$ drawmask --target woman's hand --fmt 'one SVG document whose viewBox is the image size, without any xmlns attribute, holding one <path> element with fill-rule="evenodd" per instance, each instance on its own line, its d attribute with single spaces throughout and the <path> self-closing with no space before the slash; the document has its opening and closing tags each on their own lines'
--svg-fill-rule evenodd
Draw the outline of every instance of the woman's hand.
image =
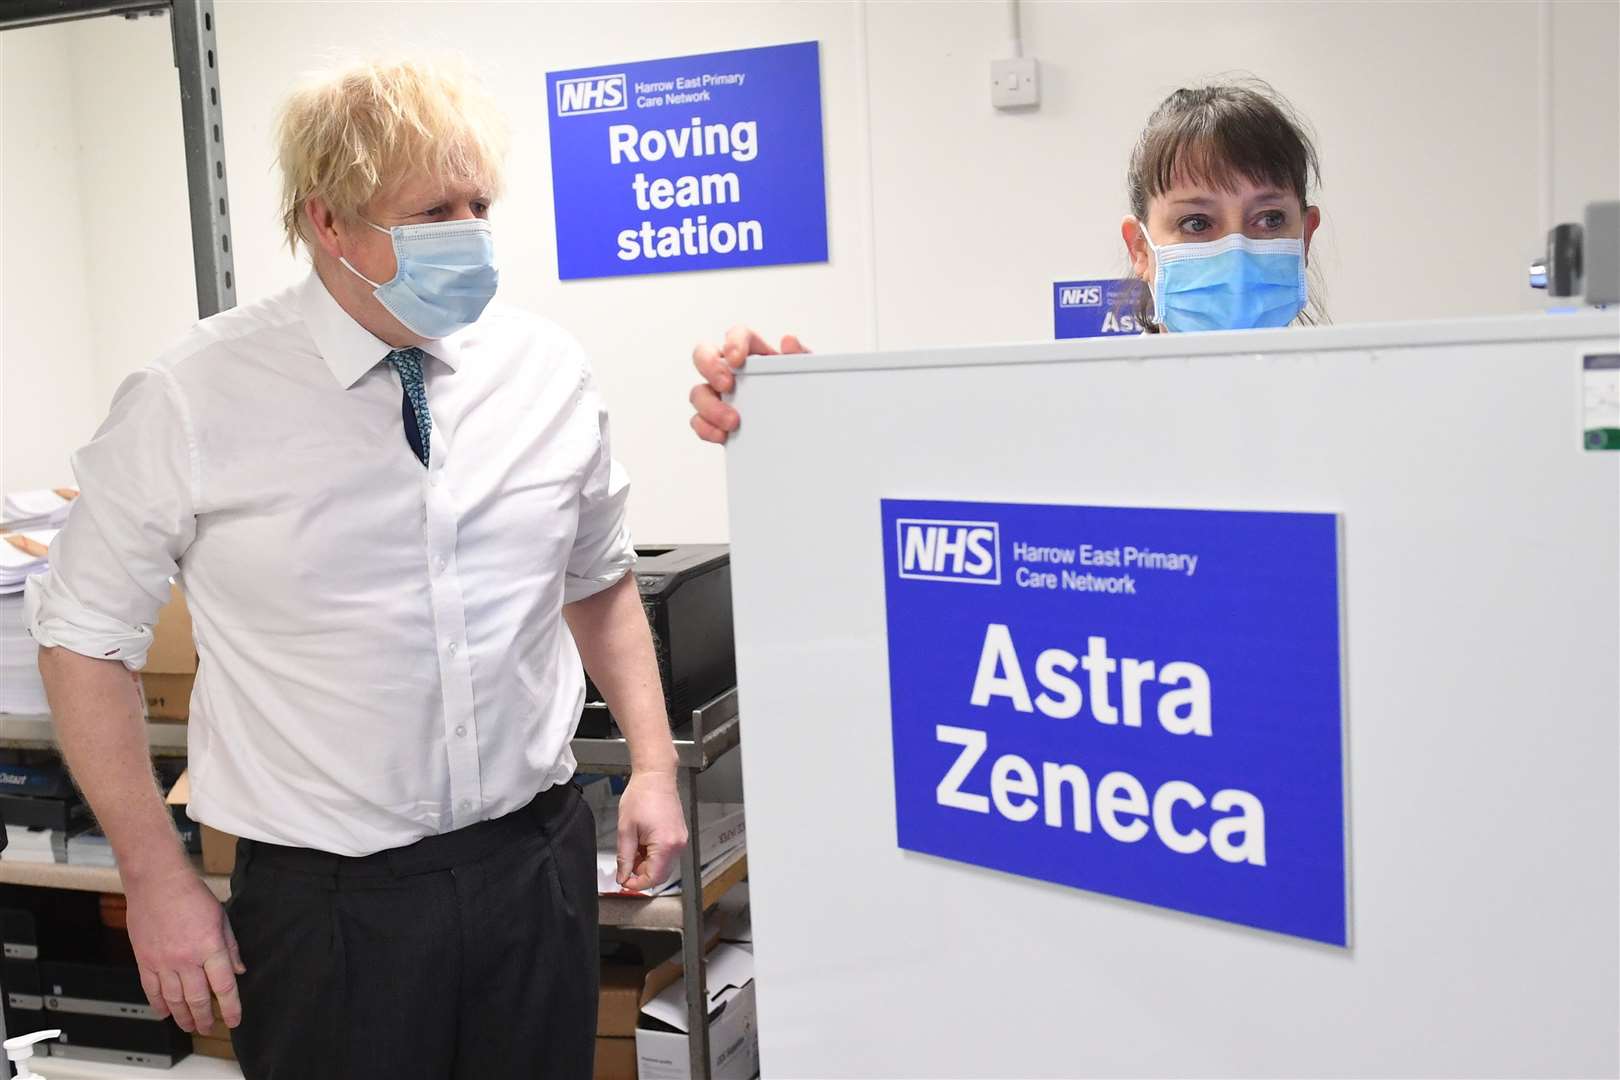
<svg viewBox="0 0 1620 1080">
<path fill-rule="evenodd" d="M 740 417 L 736 410 L 722 400 L 722 395 L 729 394 L 735 387 L 736 371 L 742 368 L 748 356 L 806 353 L 810 351 L 793 334 L 782 338 L 779 349 L 774 348 L 754 330 L 739 325 L 729 330 L 722 345 L 700 344 L 693 351 L 693 364 L 705 381 L 692 389 L 689 398 L 695 412 L 689 424 L 702 440 L 723 444 L 740 423 Z"/>
</svg>

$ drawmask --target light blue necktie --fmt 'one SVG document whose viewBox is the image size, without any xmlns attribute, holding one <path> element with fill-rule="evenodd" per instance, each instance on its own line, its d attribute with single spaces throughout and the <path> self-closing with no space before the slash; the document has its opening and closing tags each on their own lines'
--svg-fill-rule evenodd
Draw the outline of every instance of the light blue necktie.
<svg viewBox="0 0 1620 1080">
<path fill-rule="evenodd" d="M 424 355 L 420 349 L 413 347 L 391 351 L 385 359 L 398 373 L 404 391 L 401 410 L 407 441 L 425 467 L 430 459 L 432 421 L 427 402 L 421 362 Z"/>
</svg>

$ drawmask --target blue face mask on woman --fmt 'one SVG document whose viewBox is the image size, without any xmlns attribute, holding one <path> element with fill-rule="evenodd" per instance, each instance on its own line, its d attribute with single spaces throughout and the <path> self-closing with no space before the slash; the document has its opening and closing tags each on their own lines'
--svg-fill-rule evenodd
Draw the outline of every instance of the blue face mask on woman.
<svg viewBox="0 0 1620 1080">
<path fill-rule="evenodd" d="M 1144 240 L 1155 255 L 1156 269 L 1151 285 L 1154 321 L 1174 332 L 1281 327 L 1293 322 L 1307 301 L 1305 248 L 1303 238 L 1252 239 L 1237 232 L 1213 241 L 1154 245 L 1144 224 L 1139 222 Z"/>
<path fill-rule="evenodd" d="M 389 229 L 367 222 L 370 227 L 391 236 L 397 263 L 396 275 L 386 283 L 372 282 L 342 258 L 342 264 L 374 288 L 374 295 L 405 328 L 423 339 L 438 340 L 475 323 L 496 292 L 499 274 L 494 262 L 492 231 L 487 219 L 402 225 Z"/>
</svg>

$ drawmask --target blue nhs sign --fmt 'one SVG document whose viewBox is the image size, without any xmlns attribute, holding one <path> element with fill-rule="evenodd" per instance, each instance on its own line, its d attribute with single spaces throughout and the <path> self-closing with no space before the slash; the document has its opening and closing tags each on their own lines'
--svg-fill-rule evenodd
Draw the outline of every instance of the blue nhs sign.
<svg viewBox="0 0 1620 1080">
<path fill-rule="evenodd" d="M 884 499 L 882 517 L 897 843 L 904 850 L 1338 946 L 1350 944 L 1338 516 L 1326 513 Z"/>
<path fill-rule="evenodd" d="M 1141 283 L 1133 279 L 1099 279 L 1055 282 L 1053 288 L 1054 335 L 1057 339 L 1138 334 L 1142 331 L 1134 315 L 1135 301 Z"/>
<path fill-rule="evenodd" d="M 548 73 L 549 129 L 558 272 L 561 280 L 824 262 L 828 259 L 819 44 L 810 42 L 612 64 Z"/>
</svg>

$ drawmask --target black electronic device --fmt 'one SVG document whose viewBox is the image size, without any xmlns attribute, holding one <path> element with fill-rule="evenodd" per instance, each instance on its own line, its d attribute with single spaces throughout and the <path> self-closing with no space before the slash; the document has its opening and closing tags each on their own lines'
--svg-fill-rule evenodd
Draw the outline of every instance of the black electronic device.
<svg viewBox="0 0 1620 1080">
<path fill-rule="evenodd" d="M 61 1039 L 52 1045 L 51 1056 L 56 1056 L 147 1068 L 170 1068 L 193 1052 L 192 1039 L 171 1020 L 153 1021 L 82 1012 L 47 1010 L 45 1023 L 62 1031 Z"/>
<path fill-rule="evenodd" d="M 75 796 L 70 798 L 42 797 L 15 795 L 0 791 L 0 822 L 8 826 L 45 829 L 68 834 L 80 831 L 92 822 L 88 807 Z"/>
<path fill-rule="evenodd" d="M 61 1027 L 65 1037 L 50 1052 L 121 1065 L 167 1067 L 191 1053 L 190 1038 L 170 1019 L 158 1020 L 146 999 L 125 930 L 109 926 L 103 921 L 101 897 L 91 892 L 69 892 L 0 884 L 0 934 L 5 953 L 0 963 L 0 989 L 4 989 L 3 1014 L 7 1032 L 12 1035 Z"/>
<path fill-rule="evenodd" d="M 13 958 L 17 954 L 28 955 L 37 954 L 37 948 L 32 945 L 16 946 L 8 939 L 6 946 L 7 958 L 0 962 L 0 990 L 4 991 L 4 1000 L 0 1004 L 0 1013 L 4 1019 L 6 1034 L 12 1036 L 50 1028 L 44 1006 L 38 960 Z"/>
<path fill-rule="evenodd" d="M 636 582 L 652 631 L 667 713 L 673 726 L 680 726 L 699 708 L 735 685 L 736 673 L 731 595 L 731 573 L 728 545 L 689 545 L 637 548 Z M 611 717 L 593 683 L 587 678 L 587 706 L 578 730 L 580 736 L 602 738 L 611 734 Z"/>
<path fill-rule="evenodd" d="M 61 1029 L 64 1036 L 52 1052 L 104 1061 L 169 1067 L 191 1053 L 191 1039 L 169 1018 L 159 1019 L 146 998 L 137 968 L 131 964 L 40 961 L 39 968 L 44 1007 L 51 1025 Z"/>
<path fill-rule="evenodd" d="M 39 936 L 37 919 L 32 911 L 8 906 L 0 909 L 0 939 L 3 939 L 5 959 L 37 960 L 39 956 Z"/>
</svg>

